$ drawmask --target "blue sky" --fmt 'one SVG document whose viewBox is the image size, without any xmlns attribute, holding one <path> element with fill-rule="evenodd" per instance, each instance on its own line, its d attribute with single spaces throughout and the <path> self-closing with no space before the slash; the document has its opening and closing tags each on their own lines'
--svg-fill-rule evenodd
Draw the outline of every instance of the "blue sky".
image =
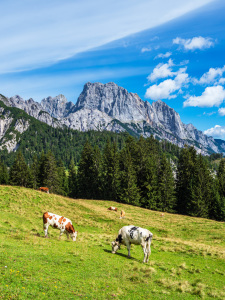
<svg viewBox="0 0 225 300">
<path fill-rule="evenodd" d="M 32 98 L 38 101 L 50 95 L 64 94 L 68 100 L 75 103 L 86 81 L 104 83 L 112 81 L 132 92 L 137 93 L 143 100 L 152 102 L 160 99 L 176 110 L 185 124 L 191 123 L 198 129 L 217 138 L 225 139 L 225 17 L 225 0 L 128 0 L 118 1 L 100 0 L 90 1 L 70 0 L 60 1 L 26 0 L 18 1 L 12 0 L 0 1 L 1 18 L 0 23 L 0 93 L 9 97 L 18 94 L 25 99 Z"/>
</svg>

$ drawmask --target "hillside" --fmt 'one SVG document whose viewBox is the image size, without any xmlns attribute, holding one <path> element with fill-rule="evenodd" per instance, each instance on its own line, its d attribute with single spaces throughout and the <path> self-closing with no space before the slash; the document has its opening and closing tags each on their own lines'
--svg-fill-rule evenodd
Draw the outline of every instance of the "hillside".
<svg viewBox="0 0 225 300">
<path fill-rule="evenodd" d="M 0 294 L 3 299 L 13 298 L 18 299 L 50 299 L 63 297 L 67 299 L 190 299 L 201 297 L 205 299 L 224 299 L 225 251 L 225 223 L 165 213 L 161 218 L 162 213 L 108 201 L 72 199 L 23 188 L 7 186 L 0 186 L 0 207 L 2 214 L 0 226 L 1 262 L 0 270 L 1 274 Z M 132 259 L 127 258 L 127 250 L 123 245 L 117 254 L 111 254 L 111 244 L 121 226 L 131 224 L 147 228 L 153 233 L 152 253 L 148 264 L 142 264 L 143 254 L 140 246 L 132 246 L 131 253 Z M 45 240 L 42 225 L 42 213 L 48 211 L 66 216 L 72 220 L 75 228 L 78 232 L 77 242 L 66 241 L 66 235 L 59 241 L 59 231 L 49 228 L 50 238 Z M 107 211 L 107 207 L 113 205 L 126 211 L 126 217 L 123 221 L 119 219 L 119 213 Z"/>
<path fill-rule="evenodd" d="M 16 154 L 16 150 L 20 150 L 23 154 L 27 162 L 31 162 L 34 155 L 40 155 L 42 151 L 46 152 L 51 150 L 57 160 L 62 160 L 68 168 L 68 166 L 72 158 L 73 158 L 76 163 L 79 162 L 80 157 L 84 144 L 88 139 L 92 145 L 98 145 L 102 149 L 105 145 L 107 139 L 117 141 L 119 149 L 121 149 L 127 136 L 126 132 L 118 134 L 106 131 L 102 132 L 98 131 L 94 131 L 82 132 L 64 127 L 65 128 L 55 128 L 29 115 L 19 108 L 6 106 L 1 100 L 0 102 L 0 156 L 7 165 L 11 165 L 15 158 Z"/>
</svg>

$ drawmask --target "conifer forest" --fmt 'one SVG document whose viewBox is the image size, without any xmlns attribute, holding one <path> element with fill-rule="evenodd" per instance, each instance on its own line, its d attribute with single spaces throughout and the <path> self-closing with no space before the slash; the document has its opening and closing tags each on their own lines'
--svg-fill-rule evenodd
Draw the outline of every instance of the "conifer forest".
<svg viewBox="0 0 225 300">
<path fill-rule="evenodd" d="M 185 147 L 181 149 L 165 141 L 160 142 L 152 137 L 145 139 L 128 136 L 119 139 L 112 135 L 100 143 L 93 143 L 87 138 L 76 157 L 70 156 L 70 163 L 67 154 L 66 160 L 58 159 L 59 155 L 49 150 L 44 153 L 43 149 L 39 154 L 29 155 L 29 160 L 24 152 L 17 151 L 13 161 L 7 161 L 3 155 L 0 164 L 0 184 L 16 185 L 34 189 L 41 187 L 48 187 L 50 192 L 75 198 L 111 200 L 158 211 L 175 213 L 224 221 L 225 217 L 225 160 L 218 154 L 219 162 L 216 168 L 211 161 L 214 155 L 207 157 L 200 156 L 193 147 Z"/>
</svg>

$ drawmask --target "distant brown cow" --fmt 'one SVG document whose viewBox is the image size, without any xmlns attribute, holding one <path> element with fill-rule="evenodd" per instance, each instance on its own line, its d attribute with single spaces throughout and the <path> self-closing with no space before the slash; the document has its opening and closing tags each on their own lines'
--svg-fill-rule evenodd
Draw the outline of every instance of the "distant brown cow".
<svg viewBox="0 0 225 300">
<path fill-rule="evenodd" d="M 122 210 L 121 212 L 120 219 L 126 218 L 125 217 L 125 211 Z"/>
<path fill-rule="evenodd" d="M 39 190 L 40 191 L 44 192 L 49 193 L 49 188 L 47 187 L 40 187 Z"/>
<path fill-rule="evenodd" d="M 108 208 L 108 210 L 115 211 L 117 211 L 117 208 L 116 207 L 112 207 L 112 206 Z"/>
</svg>

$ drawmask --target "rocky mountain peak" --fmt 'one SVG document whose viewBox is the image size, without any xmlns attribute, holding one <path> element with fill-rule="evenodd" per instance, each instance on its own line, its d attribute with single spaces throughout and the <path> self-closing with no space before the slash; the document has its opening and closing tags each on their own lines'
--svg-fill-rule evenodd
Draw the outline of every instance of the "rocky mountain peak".
<svg viewBox="0 0 225 300">
<path fill-rule="evenodd" d="M 41 100 L 41 105 L 44 111 L 48 112 L 52 117 L 57 118 L 62 118 L 66 116 L 70 110 L 74 105 L 72 102 L 68 102 L 65 96 L 61 94 L 53 98 L 50 96 Z"/>
<path fill-rule="evenodd" d="M 142 101 L 138 95 L 133 93 L 130 93 L 125 89 L 112 82 L 104 84 L 100 83 L 92 83 L 88 82 L 84 87 L 84 88 L 78 99 L 77 103 L 72 112 L 82 109 L 86 108 L 92 110 L 96 109 L 100 111 L 105 113 L 111 117 L 122 121 L 123 122 L 129 122 L 139 120 L 144 120 L 146 115 L 144 101 Z"/>
</svg>

